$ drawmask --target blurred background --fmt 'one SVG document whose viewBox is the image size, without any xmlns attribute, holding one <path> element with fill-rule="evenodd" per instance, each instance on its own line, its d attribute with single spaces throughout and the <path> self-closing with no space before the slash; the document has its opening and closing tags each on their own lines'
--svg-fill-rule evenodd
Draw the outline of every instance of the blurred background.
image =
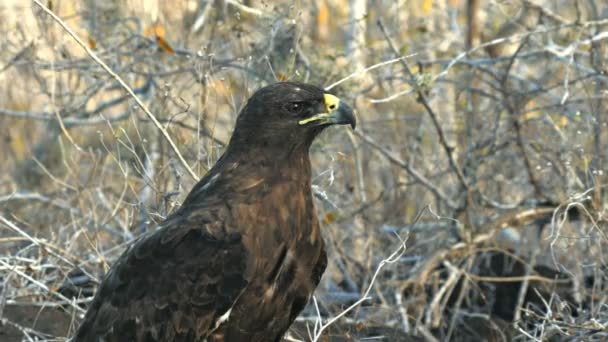
<svg viewBox="0 0 608 342">
<path fill-rule="evenodd" d="M 2 341 L 64 340 L 73 333 L 100 279 L 127 244 L 175 210 L 195 183 L 222 154 L 240 108 L 257 87 L 286 79 L 325 86 L 356 108 L 359 124 L 356 131 L 328 129 L 312 147 L 313 186 L 330 261 L 312 304 L 301 314 L 286 341 L 357 341 L 361 340 L 412 341 L 607 340 L 608 330 L 606 282 L 607 212 L 608 63 L 608 4 L 598 0 L 320 0 L 303 1 L 209 0 L 39 1 L 4 0 L 0 5 L 0 335 Z M 55 13 L 113 72 L 120 76 L 161 124 L 161 131 L 122 86 L 83 49 L 40 5 Z M 323 331 L 318 327 L 354 304 L 358 304 Z M 162 130 L 174 141 L 185 163 L 171 147 Z"/>
</svg>

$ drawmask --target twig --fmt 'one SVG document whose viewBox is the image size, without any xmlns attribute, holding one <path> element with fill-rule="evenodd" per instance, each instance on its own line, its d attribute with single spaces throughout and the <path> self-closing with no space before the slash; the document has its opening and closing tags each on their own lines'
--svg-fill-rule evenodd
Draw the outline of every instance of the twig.
<svg viewBox="0 0 608 342">
<path fill-rule="evenodd" d="M 385 103 L 389 102 L 399 97 L 406 95 L 411 94 L 415 92 L 415 90 L 411 89 L 407 89 L 393 94 L 389 96 L 381 98 L 375 98 L 370 100 L 370 102 L 374 104 Z"/>
<path fill-rule="evenodd" d="M 17 269 L 14 269 L 11 271 L 26 279 L 35 285 L 44 290 L 48 293 L 62 300 L 67 304 L 68 304 L 75 309 L 82 313 L 85 313 L 85 310 L 77 305 L 72 301 L 58 292 L 54 291 L 50 289 L 44 284 L 35 279 L 21 271 Z M 4 261 L 5 260 L 0 259 L 0 264 L 1 264 L 7 267 L 11 267 L 11 265 Z"/>
<path fill-rule="evenodd" d="M 94 61 L 98 64 L 124 88 L 138 105 L 150 119 L 161 133 L 179 159 L 182 165 L 188 172 L 195 181 L 198 181 L 198 177 L 190 167 L 169 135 L 156 118 L 139 98 L 120 76 L 119 76 L 114 72 L 68 27 L 63 20 L 38 0 L 33 0 L 40 8 L 54 19 L 87 53 Z"/>
<path fill-rule="evenodd" d="M 402 295 L 400 291 L 396 291 L 394 295 L 395 295 L 395 300 L 398 307 L 398 310 L 401 316 L 403 327 L 405 333 L 409 333 L 411 331 L 411 327 L 410 327 L 407 315 L 407 312 L 402 300 Z"/>
<path fill-rule="evenodd" d="M 230 5 L 245 13 L 251 14 L 255 16 L 262 17 L 268 17 L 270 16 L 266 13 L 262 11 L 245 5 L 238 2 L 239 1 L 231 0 L 225 0 L 225 3 Z"/>
<path fill-rule="evenodd" d="M 52 73 L 51 76 L 52 79 L 50 83 L 51 85 L 50 89 L 51 99 L 51 107 L 57 121 L 62 132 L 68 140 L 75 148 L 78 152 L 83 152 L 83 150 L 75 141 L 67 129 L 62 118 L 59 110 L 56 105 L 56 73 Z"/>
<path fill-rule="evenodd" d="M 21 325 L 11 321 L 5 318 L 0 319 L 0 323 L 2 323 L 2 325 L 7 324 L 12 326 L 16 329 L 20 331 L 27 340 L 28 341 L 32 342 L 39 341 L 37 337 L 35 341 L 30 335 L 30 334 L 41 335 L 41 334 L 34 330 L 30 328 L 24 327 Z"/>
<path fill-rule="evenodd" d="M 403 59 L 409 58 L 417 55 L 417 53 L 413 53 L 411 54 L 402 56 L 385 61 L 375 64 L 364 69 L 356 71 L 341 79 L 335 82 L 324 88 L 324 89 L 328 91 L 337 86 L 345 82 L 354 77 L 356 77 L 373 70 L 381 67 L 393 64 L 399 62 Z"/>
<path fill-rule="evenodd" d="M 530 279 L 531 275 L 534 270 L 534 266 L 536 263 L 537 256 L 541 248 L 532 248 L 530 255 L 530 263 L 526 263 L 525 268 L 525 275 L 520 287 L 516 304 L 513 321 L 516 322 L 520 321 L 523 307 L 527 292 L 529 287 Z"/>
<path fill-rule="evenodd" d="M 544 16 L 560 24 L 568 24 L 568 21 L 564 18 L 557 14 L 544 7 L 537 4 L 532 1 L 528 0 L 523 0 L 525 6 L 528 6 L 537 10 Z"/>
<path fill-rule="evenodd" d="M 440 311 L 442 301 L 451 291 L 456 285 L 462 274 L 462 270 L 461 270 L 446 260 L 444 260 L 443 263 L 445 267 L 449 270 L 449 274 L 448 278 L 443 286 L 437 292 L 430 303 L 426 312 L 425 319 L 425 323 L 427 327 L 429 326 L 435 328 L 439 326 L 439 322 L 442 316 Z"/>
<path fill-rule="evenodd" d="M 29 241 L 35 245 L 41 248 L 48 247 L 45 251 L 72 266 L 75 266 L 72 262 L 60 254 L 54 251 L 55 250 L 63 252 L 61 249 L 46 242 L 36 238 L 27 233 L 21 229 L 12 222 L 4 217 L 5 216 L 0 215 L 0 221 L 10 229 L 22 236 Z"/>
<path fill-rule="evenodd" d="M 61 209 L 67 210 L 75 214 L 81 212 L 76 208 L 72 207 L 67 203 L 60 200 L 54 200 L 42 194 L 34 192 L 15 192 L 8 195 L 0 196 L 0 203 L 15 201 L 26 200 L 37 201 L 48 204 L 52 205 Z"/>
<path fill-rule="evenodd" d="M 313 342 L 317 342 L 321 336 L 323 332 L 327 328 L 339 319 L 367 300 L 372 299 L 369 295 L 375 283 L 377 277 L 384 266 L 394 263 L 400 260 L 401 257 L 406 250 L 406 244 L 407 238 L 402 240 L 400 246 L 389 256 L 385 259 L 381 261 L 376 270 L 370 282 L 368 287 L 365 292 L 361 298 L 339 314 L 335 316 L 329 320 L 323 325 L 318 329 L 316 325 L 314 335 Z M 315 301 L 316 304 L 316 298 Z"/>
<path fill-rule="evenodd" d="M 448 143 L 442 128 L 439 123 L 438 116 L 430 106 L 428 99 L 423 90 L 419 89 L 416 89 L 419 101 L 423 105 L 430 117 L 437 132 L 440 142 L 444 149 L 448 157 L 449 164 L 456 174 L 463 188 L 468 189 L 468 184 L 461 169 L 456 162 L 452 152 L 454 149 Z M 383 23 L 382 19 L 379 19 L 377 23 L 390 47 L 394 54 L 399 55 L 399 51 L 390 37 Z M 399 60 L 411 82 L 414 81 L 415 77 L 409 65 L 405 59 L 401 59 Z"/>
<path fill-rule="evenodd" d="M 381 146 L 370 137 L 359 131 L 355 131 L 354 134 L 361 138 L 365 142 L 385 156 L 389 161 L 403 168 L 419 182 L 429 189 L 434 194 L 448 205 L 452 209 L 458 208 L 458 205 L 451 199 L 440 189 L 433 184 L 423 175 L 413 168 L 412 168 L 410 164 L 396 157 L 392 153 Z"/>
</svg>

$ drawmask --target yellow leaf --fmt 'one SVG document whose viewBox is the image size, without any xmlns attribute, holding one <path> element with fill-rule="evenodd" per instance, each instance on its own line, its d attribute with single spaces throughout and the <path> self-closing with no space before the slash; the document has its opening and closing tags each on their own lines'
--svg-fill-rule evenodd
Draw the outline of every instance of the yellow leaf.
<svg viewBox="0 0 608 342">
<path fill-rule="evenodd" d="M 423 0 L 421 9 L 423 14 L 428 15 L 432 10 L 432 0 Z"/>
<path fill-rule="evenodd" d="M 330 17 L 329 8 L 325 0 L 319 0 L 318 3 L 318 12 L 316 16 L 316 21 L 317 37 L 319 41 L 323 42 L 327 41 L 330 34 L 330 22 L 331 24 Z"/>
<path fill-rule="evenodd" d="M 316 18 L 317 24 L 317 26 L 324 26 L 328 25 L 329 21 L 329 9 L 325 1 L 320 1 L 319 6 L 318 13 Z"/>
<path fill-rule="evenodd" d="M 154 32 L 157 38 L 158 37 L 164 38 L 165 36 L 165 30 L 163 26 L 161 25 L 155 25 L 154 28 Z"/>
<path fill-rule="evenodd" d="M 154 24 L 154 25 L 147 27 L 144 31 L 144 35 L 148 37 L 155 38 L 159 38 L 157 37 L 164 38 L 165 36 L 165 30 L 163 26 L 159 24 Z"/>
<path fill-rule="evenodd" d="M 27 147 L 25 143 L 25 138 L 21 135 L 14 135 L 16 136 L 11 136 L 10 142 L 14 154 L 18 159 L 22 159 L 26 154 L 27 150 Z"/>
<path fill-rule="evenodd" d="M 540 118 L 541 114 L 541 112 L 539 111 L 531 111 L 526 113 L 521 116 L 521 119 L 523 122 L 531 120 Z"/>
</svg>

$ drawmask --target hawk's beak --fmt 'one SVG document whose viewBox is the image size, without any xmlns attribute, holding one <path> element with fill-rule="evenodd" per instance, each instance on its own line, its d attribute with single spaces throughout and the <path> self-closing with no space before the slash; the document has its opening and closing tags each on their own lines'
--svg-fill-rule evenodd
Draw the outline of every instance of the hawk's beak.
<svg viewBox="0 0 608 342">
<path fill-rule="evenodd" d="M 356 119 L 353 110 L 347 105 L 334 95 L 328 94 L 324 94 L 325 112 L 314 115 L 298 122 L 301 126 L 310 123 L 314 123 L 315 125 L 332 124 L 350 124 L 351 128 L 355 130 L 356 124 Z"/>
</svg>

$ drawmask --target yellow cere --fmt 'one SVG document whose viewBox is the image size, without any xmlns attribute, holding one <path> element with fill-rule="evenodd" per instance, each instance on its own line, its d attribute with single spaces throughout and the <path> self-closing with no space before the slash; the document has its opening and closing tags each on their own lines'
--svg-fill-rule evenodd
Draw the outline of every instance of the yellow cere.
<svg viewBox="0 0 608 342">
<path fill-rule="evenodd" d="M 335 111 L 339 108 L 339 102 L 340 102 L 339 98 L 333 95 L 329 94 L 324 94 L 324 100 L 326 108 L 326 113 L 320 113 L 306 119 L 302 120 L 297 123 L 300 125 L 304 125 L 310 122 L 316 121 L 328 118 L 330 116 L 329 114 Z"/>
<path fill-rule="evenodd" d="M 324 94 L 324 99 L 328 114 L 338 109 L 340 100 L 336 96 L 329 94 Z"/>
</svg>

